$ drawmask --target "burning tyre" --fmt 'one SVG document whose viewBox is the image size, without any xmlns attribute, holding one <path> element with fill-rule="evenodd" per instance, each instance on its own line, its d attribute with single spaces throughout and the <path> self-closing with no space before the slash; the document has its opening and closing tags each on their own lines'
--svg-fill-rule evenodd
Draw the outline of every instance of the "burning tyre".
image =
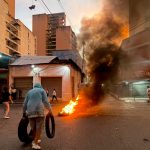
<svg viewBox="0 0 150 150">
<path fill-rule="evenodd" d="M 28 129 L 27 131 L 28 127 L 29 121 L 28 117 L 22 117 L 19 123 L 18 130 L 18 137 L 21 142 L 27 143 L 31 143 L 33 141 L 34 137 L 34 133 L 31 129 L 29 133 L 28 134 Z"/>
<path fill-rule="evenodd" d="M 46 116 L 45 121 L 45 128 L 46 134 L 48 138 L 53 138 L 55 134 L 55 123 L 54 116 L 51 114 L 49 112 Z"/>
</svg>

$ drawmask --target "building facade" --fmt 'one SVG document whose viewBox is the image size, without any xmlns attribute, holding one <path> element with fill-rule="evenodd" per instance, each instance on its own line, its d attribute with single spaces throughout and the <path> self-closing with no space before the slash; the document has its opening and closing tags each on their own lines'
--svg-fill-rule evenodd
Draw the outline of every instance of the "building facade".
<svg viewBox="0 0 150 150">
<path fill-rule="evenodd" d="M 81 71 L 72 61 L 68 60 L 61 60 L 57 58 L 59 57 L 53 56 L 35 56 L 33 57 L 28 56 L 24 57 L 21 57 L 13 63 L 11 64 L 10 68 L 9 81 L 10 85 L 14 85 L 17 90 L 17 98 L 20 100 L 25 97 L 26 92 L 29 90 L 33 87 L 34 83 L 38 82 L 41 83 L 44 89 L 48 89 L 50 96 L 51 97 L 53 89 L 56 89 L 58 99 L 65 101 L 69 101 L 71 98 L 75 98 L 78 94 L 79 86 L 81 83 L 81 79 L 82 75 Z M 31 66 L 34 64 L 34 67 Z"/>
<path fill-rule="evenodd" d="M 16 19 L 15 18 L 15 0 L 0 0 L 0 57 L 0 91 L 2 90 L 3 86 L 8 86 L 8 78 L 9 74 L 8 67 L 9 63 L 14 59 L 19 56 L 28 55 L 36 55 L 36 38 L 33 34 L 20 20 Z"/>
<path fill-rule="evenodd" d="M 150 1 L 146 0 L 129 0 L 129 31 L 131 36 L 146 29 L 150 27 L 150 11 L 149 7 L 150 5 Z"/>
<path fill-rule="evenodd" d="M 120 76 L 123 82 L 122 86 L 122 90 L 117 93 L 121 93 L 121 91 L 125 91 L 123 95 L 128 97 L 147 98 L 148 98 L 146 91 L 147 86 L 150 85 L 150 11 L 149 7 L 150 5 L 150 1 L 145 0 L 141 1 L 139 0 L 130 0 L 129 7 L 129 26 L 130 34 L 129 38 L 123 40 L 122 44 L 121 46 L 124 51 L 128 55 L 130 59 L 128 65 L 129 67 L 125 68 L 127 69 L 122 69 L 120 73 Z"/>
<path fill-rule="evenodd" d="M 52 55 L 52 51 L 55 50 L 67 50 L 65 49 L 71 50 L 75 50 L 76 48 L 76 38 L 75 34 L 72 30 L 70 26 L 66 26 L 66 17 L 65 13 L 56 13 L 54 14 L 43 14 L 33 15 L 33 32 L 35 36 L 36 34 L 37 40 L 37 55 Z"/>
<path fill-rule="evenodd" d="M 1 32 L 0 41 L 1 41 L 0 48 L 0 53 L 3 54 L 10 56 L 14 56 L 29 55 L 36 55 L 36 38 L 30 30 L 19 20 L 14 18 L 15 14 L 15 0 L 4 0 L 0 1 L 0 22 L 1 20 L 0 29 L 0 34 Z"/>
</svg>

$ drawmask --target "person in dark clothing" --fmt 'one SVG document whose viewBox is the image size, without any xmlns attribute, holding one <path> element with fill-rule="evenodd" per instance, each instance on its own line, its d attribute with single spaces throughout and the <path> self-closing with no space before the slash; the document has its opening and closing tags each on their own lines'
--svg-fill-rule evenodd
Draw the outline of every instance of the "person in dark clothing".
<svg viewBox="0 0 150 150">
<path fill-rule="evenodd" d="M 10 94 L 7 87 L 4 87 L 1 95 L 2 97 L 2 102 L 4 105 L 4 113 L 5 111 L 4 116 L 5 119 L 9 119 L 10 117 L 8 115 L 10 111 L 10 107 L 9 103 L 10 99 Z"/>
<path fill-rule="evenodd" d="M 17 99 L 17 91 L 15 87 L 11 87 L 11 92 L 10 90 L 11 96 L 11 97 L 13 101 Z"/>
</svg>

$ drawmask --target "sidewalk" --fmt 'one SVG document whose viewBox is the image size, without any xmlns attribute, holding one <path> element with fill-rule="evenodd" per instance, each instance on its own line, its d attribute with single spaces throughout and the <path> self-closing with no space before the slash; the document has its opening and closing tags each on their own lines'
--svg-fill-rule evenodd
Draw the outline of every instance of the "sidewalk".
<svg viewBox="0 0 150 150">
<path fill-rule="evenodd" d="M 142 102 L 147 103 L 148 98 L 140 98 L 128 97 L 120 98 L 119 96 L 119 100 L 122 100 L 126 102 Z"/>
</svg>

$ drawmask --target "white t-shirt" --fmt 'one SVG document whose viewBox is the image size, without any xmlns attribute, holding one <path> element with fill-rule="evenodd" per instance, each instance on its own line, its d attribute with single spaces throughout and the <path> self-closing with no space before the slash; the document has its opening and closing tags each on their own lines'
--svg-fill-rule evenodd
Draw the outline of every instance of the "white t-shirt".
<svg viewBox="0 0 150 150">
<path fill-rule="evenodd" d="M 56 91 L 54 90 L 52 94 L 52 95 L 56 96 Z"/>
</svg>

